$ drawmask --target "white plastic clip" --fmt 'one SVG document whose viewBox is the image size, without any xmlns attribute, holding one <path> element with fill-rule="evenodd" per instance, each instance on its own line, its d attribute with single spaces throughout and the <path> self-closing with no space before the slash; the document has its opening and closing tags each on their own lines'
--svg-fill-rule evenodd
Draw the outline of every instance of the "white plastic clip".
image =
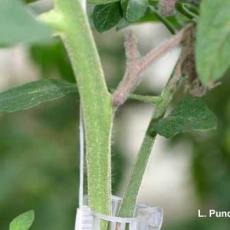
<svg viewBox="0 0 230 230">
<path fill-rule="evenodd" d="M 93 218 L 92 213 L 89 207 L 87 206 L 81 206 L 77 211 L 77 213 L 75 225 L 75 230 L 93 230 Z"/>
</svg>

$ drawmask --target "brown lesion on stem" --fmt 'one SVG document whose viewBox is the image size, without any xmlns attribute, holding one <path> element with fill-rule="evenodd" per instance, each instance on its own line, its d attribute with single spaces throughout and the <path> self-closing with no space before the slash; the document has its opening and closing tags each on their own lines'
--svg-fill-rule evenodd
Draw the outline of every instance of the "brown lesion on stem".
<svg viewBox="0 0 230 230">
<path fill-rule="evenodd" d="M 203 86 L 202 83 L 199 78 L 196 70 L 195 55 L 195 30 L 195 26 L 193 26 L 190 31 L 188 31 L 187 35 L 183 43 L 184 54 L 182 58 L 183 58 L 181 66 L 183 74 L 187 77 L 187 81 L 185 85 L 185 92 L 187 92 L 193 96 L 198 97 L 205 95 L 207 91 L 207 87 Z"/>
<path fill-rule="evenodd" d="M 177 47 L 184 39 L 187 33 L 190 29 L 192 25 L 188 25 L 180 31 L 178 33 L 151 50 L 143 57 L 139 57 L 139 54 L 136 40 L 132 32 L 130 31 L 127 33 L 125 41 L 125 46 L 127 61 L 126 68 L 124 76 L 122 80 L 115 91 L 114 91 L 112 99 L 114 107 L 117 108 L 123 104 L 124 104 L 128 97 L 130 93 L 134 91 L 134 90 L 142 80 L 142 73 L 155 61 L 161 57 L 166 53 L 173 48 Z"/>
</svg>

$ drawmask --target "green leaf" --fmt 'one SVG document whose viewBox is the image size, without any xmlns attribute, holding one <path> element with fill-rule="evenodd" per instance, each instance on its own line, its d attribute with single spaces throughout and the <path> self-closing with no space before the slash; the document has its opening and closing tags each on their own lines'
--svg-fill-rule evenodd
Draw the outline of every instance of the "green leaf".
<svg viewBox="0 0 230 230">
<path fill-rule="evenodd" d="M 229 11 L 230 7 L 230 1 L 228 0 L 214 1 L 216 0 L 204 0 L 201 4 L 201 14 L 198 25 L 197 37 L 196 46 L 196 59 L 197 71 L 199 75 L 201 81 L 206 85 L 211 82 L 220 79 L 224 74 L 230 66 L 230 15 Z"/>
<path fill-rule="evenodd" d="M 126 14 L 126 19 L 130 22 L 135 22 L 139 20 L 140 18 L 144 17 L 146 11 L 148 7 L 148 0 L 129 0 L 127 5 Z"/>
<path fill-rule="evenodd" d="M 76 85 L 68 82 L 57 80 L 39 80 L 41 81 L 36 81 L 28 83 L 24 85 L 10 89 L 7 91 L 0 93 L 0 112 L 14 112 L 29 109 L 38 105 L 42 103 L 54 100 L 65 96 L 69 94 L 77 93 Z"/>
<path fill-rule="evenodd" d="M 26 230 L 30 229 L 30 228 L 32 225 L 34 221 L 34 217 L 35 215 L 33 210 L 29 210 L 31 211 L 28 211 L 24 213 L 23 213 L 15 218 L 10 224 L 10 228 L 8 229 L 13 230 Z"/>
<path fill-rule="evenodd" d="M 119 1 L 114 3 L 110 3 L 105 5 L 99 5 L 95 6 L 92 17 L 95 27 L 98 32 L 103 32 L 108 30 L 115 26 L 121 19 L 122 17 L 122 15 Z"/>
<path fill-rule="evenodd" d="M 134 22 L 134 21 L 132 22 L 127 20 L 126 17 L 123 17 L 119 22 L 116 27 L 117 30 L 120 30 L 134 24 L 144 23 L 155 22 L 159 22 L 159 18 L 153 13 L 150 7 L 146 9 L 146 11 L 144 16 Z M 128 6 L 124 6 L 124 10 L 125 8 L 126 7 Z"/>
<path fill-rule="evenodd" d="M 159 134 L 168 138 L 172 137 L 179 133 L 193 131 L 197 130 L 199 131 L 212 129 L 216 128 L 217 124 L 216 118 L 214 114 L 209 109 L 203 101 L 199 98 L 194 98 L 189 96 L 184 98 L 178 103 L 173 111 L 166 117 L 159 120 L 152 128 Z"/>
<path fill-rule="evenodd" d="M 38 21 L 34 18 L 31 12 L 29 12 L 27 8 L 23 4 L 20 0 L 0 0 L 0 45 L 6 46 L 7 45 L 12 45 L 16 43 L 33 43 L 47 40 L 50 36 L 50 32 L 49 28 Z"/>
</svg>

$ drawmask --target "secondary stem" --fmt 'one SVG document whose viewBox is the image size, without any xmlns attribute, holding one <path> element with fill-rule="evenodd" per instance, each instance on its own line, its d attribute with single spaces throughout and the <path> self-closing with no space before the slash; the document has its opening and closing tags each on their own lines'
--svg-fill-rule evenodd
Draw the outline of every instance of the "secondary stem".
<svg viewBox="0 0 230 230">
<path fill-rule="evenodd" d="M 144 103 L 148 103 L 157 104 L 160 100 L 161 102 L 161 97 L 157 96 L 149 96 L 145 95 L 133 94 L 131 93 L 128 98 L 129 99 L 139 101 Z"/>
<path fill-rule="evenodd" d="M 165 88 L 162 92 L 161 96 L 161 100 L 156 105 L 154 114 L 152 119 L 149 125 L 144 139 L 135 164 L 132 173 L 129 183 L 122 202 L 118 215 L 122 217 L 129 217 L 133 216 L 137 197 L 138 193 L 141 183 L 151 152 L 157 133 L 152 129 L 152 125 L 156 122 L 163 117 L 179 85 L 179 80 L 181 75 L 179 66 L 181 61 L 179 61 L 175 68 L 171 77 Z"/>
</svg>

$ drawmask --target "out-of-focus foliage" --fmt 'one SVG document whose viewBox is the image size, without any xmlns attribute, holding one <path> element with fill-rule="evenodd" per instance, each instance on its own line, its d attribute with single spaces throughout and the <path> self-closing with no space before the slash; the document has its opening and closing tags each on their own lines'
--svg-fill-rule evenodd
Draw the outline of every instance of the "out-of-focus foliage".
<svg viewBox="0 0 230 230">
<path fill-rule="evenodd" d="M 36 20 L 33 16 L 22 3 L 21 1 L 17 0 L 0 0 L 0 6 L 1 4 L 0 11 L 0 45 L 13 45 L 16 43 L 34 43 L 43 41 L 49 39 L 51 35 L 51 32 L 49 28 Z M 21 29 L 23 24 L 23 30 Z"/>
<path fill-rule="evenodd" d="M 32 210 L 25 212 L 21 214 L 12 220 L 10 224 L 10 230 L 29 230 L 32 225 L 34 221 L 34 217 L 35 215 L 33 210 Z"/>
<path fill-rule="evenodd" d="M 10 114 L 1 114 L 0 121 L 1 130 L 0 135 L 0 166 L 1 170 L 0 177 L 1 184 L 0 195 L 0 208 L 5 211 L 0 213 L 0 221 L 1 229 L 6 229 L 13 217 L 29 209 L 34 209 L 36 213 L 36 219 L 32 229 L 39 230 L 44 228 L 45 225 L 47 229 L 72 229 L 74 219 L 75 209 L 77 205 L 77 190 L 78 178 L 77 155 L 76 106 L 75 99 L 69 97 L 62 101 L 45 105 L 34 111 Z"/>
<path fill-rule="evenodd" d="M 209 135 L 199 140 L 199 136 L 197 137 L 193 137 L 192 139 L 194 146 L 193 168 L 194 178 L 196 183 L 197 189 L 202 199 L 209 204 L 214 206 L 219 209 L 229 210 L 230 208 L 230 137 L 230 98 L 229 91 L 230 79 L 228 74 L 222 84 L 207 96 L 207 101 L 210 107 L 218 117 L 218 129 L 212 134 L 214 135 Z"/>
<path fill-rule="evenodd" d="M 229 12 L 230 6 L 230 0 L 215 1 L 211 0 L 207 0 L 202 2 L 201 7 L 201 16 L 199 20 L 198 27 L 197 35 L 196 54 L 196 58 L 197 70 L 200 78 L 203 83 L 207 85 L 211 82 L 217 80 L 222 77 L 229 67 L 230 63 L 230 25 L 229 27 L 230 20 L 230 16 Z"/>
<path fill-rule="evenodd" d="M 41 76 L 45 77 L 46 78 L 55 78 L 59 77 L 63 78 L 63 79 L 71 82 L 75 82 L 75 80 L 73 72 L 66 52 L 62 42 L 59 39 L 55 40 L 50 44 L 46 44 L 33 46 L 31 48 L 31 56 L 33 60 L 39 67 L 40 72 Z"/>
</svg>

